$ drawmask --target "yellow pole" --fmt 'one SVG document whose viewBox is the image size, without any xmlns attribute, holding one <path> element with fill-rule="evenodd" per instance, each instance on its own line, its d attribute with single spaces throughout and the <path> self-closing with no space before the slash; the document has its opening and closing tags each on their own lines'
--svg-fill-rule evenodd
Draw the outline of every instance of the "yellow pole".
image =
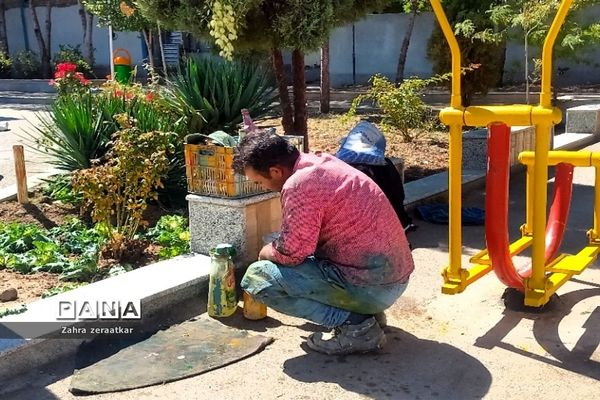
<svg viewBox="0 0 600 400">
<path fill-rule="evenodd" d="M 552 64 L 552 54 L 554 43 L 566 16 L 572 3 L 572 0 L 563 0 L 552 23 L 544 42 L 542 54 L 542 76 L 541 83 L 540 106 L 546 108 L 551 107 L 551 86 Z"/>
<path fill-rule="evenodd" d="M 522 235 L 531 235 L 533 230 L 533 222 L 534 196 L 533 197 L 534 189 L 534 165 L 527 165 L 526 176 L 526 220 L 525 224 L 522 228 Z"/>
<path fill-rule="evenodd" d="M 448 277 L 452 279 L 460 279 L 462 248 L 461 211 L 462 189 L 462 125 L 458 124 L 454 124 L 450 126 L 449 151 L 449 253 L 450 261 Z"/>
<path fill-rule="evenodd" d="M 548 154 L 550 142 L 551 126 L 553 125 L 549 122 L 536 124 L 535 147 L 535 160 L 533 168 L 534 172 L 533 195 L 533 210 L 533 215 L 532 266 L 532 273 L 527 285 L 529 289 L 536 290 L 544 290 L 545 286 L 545 239 L 546 217 L 547 195 L 548 165 Z"/>
<path fill-rule="evenodd" d="M 449 158 L 449 263 L 446 272 L 446 279 L 449 280 L 462 282 L 461 271 L 462 241 L 461 219 L 462 183 L 462 121 L 449 124 L 450 128 Z M 462 109 L 461 88 L 461 55 L 459 45 L 439 0 L 430 0 L 432 8 L 450 48 L 452 59 L 452 82 L 450 106 L 456 110 Z"/>
<path fill-rule="evenodd" d="M 460 81 L 461 75 L 461 57 L 460 48 L 449 22 L 439 0 L 430 0 L 431 5 L 445 37 L 449 45 L 451 51 L 452 61 L 451 71 L 452 73 L 452 86 L 450 106 L 454 108 L 462 108 L 461 91 L 461 85 Z"/>
<path fill-rule="evenodd" d="M 545 237 L 547 194 L 548 166 L 548 153 L 550 149 L 550 137 L 552 124 L 551 117 L 546 121 L 541 121 L 536 124 L 535 147 L 535 160 L 533 168 L 533 209 L 529 210 L 532 214 L 533 233 L 532 246 L 532 275 L 527 281 L 527 290 L 532 290 L 545 292 L 545 264 L 544 260 L 545 246 Z M 542 78 L 539 108 L 550 109 L 551 105 L 552 94 L 551 89 L 553 47 L 557 36 L 573 0 L 563 0 L 552 23 L 544 42 L 542 53 Z M 526 302 L 528 297 L 526 292 Z"/>
<path fill-rule="evenodd" d="M 590 237 L 590 240 L 596 240 L 599 238 L 600 230 L 599 232 L 600 226 L 600 171 L 600 167 L 596 166 L 595 169 L 595 184 L 594 203 L 593 224 L 592 237 Z"/>
</svg>

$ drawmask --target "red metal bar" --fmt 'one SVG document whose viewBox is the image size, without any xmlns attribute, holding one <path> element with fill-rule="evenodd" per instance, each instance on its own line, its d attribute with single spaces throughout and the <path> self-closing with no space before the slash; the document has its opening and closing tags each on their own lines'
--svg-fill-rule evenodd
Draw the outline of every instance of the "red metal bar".
<svg viewBox="0 0 600 400">
<path fill-rule="evenodd" d="M 494 271 L 500 280 L 506 285 L 520 290 L 524 290 L 522 277 L 516 271 L 511 258 L 509 250 L 508 219 L 508 192 L 510 165 L 509 166 L 510 138 L 511 128 L 503 123 L 492 123 L 488 128 L 488 160 L 486 182 L 486 197 L 485 201 L 486 219 L 485 225 L 486 243 L 489 255 Z"/>
<path fill-rule="evenodd" d="M 517 272 L 509 253 L 508 220 L 508 189 L 510 168 L 509 163 L 510 135 L 510 127 L 501 123 L 496 123 L 489 126 L 488 135 L 488 168 L 486 180 L 486 244 L 491 262 L 495 273 L 502 282 L 510 287 L 523 290 L 523 278 L 531 275 L 531 263 Z M 559 163 L 556 168 L 553 197 L 545 233 L 545 264 L 549 263 L 557 254 L 563 239 L 571 203 L 573 174 L 574 168 L 573 164 Z"/>
</svg>

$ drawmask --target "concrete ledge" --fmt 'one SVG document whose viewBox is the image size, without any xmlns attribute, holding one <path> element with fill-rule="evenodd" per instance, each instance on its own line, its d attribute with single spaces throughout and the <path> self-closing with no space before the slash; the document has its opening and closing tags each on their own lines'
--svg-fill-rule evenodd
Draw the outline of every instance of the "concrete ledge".
<svg viewBox="0 0 600 400">
<path fill-rule="evenodd" d="M 577 150 L 597 142 L 599 138 L 591 133 L 564 133 L 559 135 L 554 136 L 554 150 Z"/>
<path fill-rule="evenodd" d="M 45 328 L 49 330 L 56 329 L 56 324 L 49 321 L 55 321 L 60 301 L 92 301 L 109 298 L 113 293 L 116 298 L 139 299 L 142 307 L 142 327 L 146 330 L 151 330 L 165 323 L 165 316 L 157 317 L 166 311 L 170 314 L 176 315 L 177 305 L 190 300 L 200 302 L 204 300 L 208 285 L 210 258 L 202 255 L 187 255 L 160 262 L 120 275 L 87 285 L 83 287 L 29 304 L 26 313 L 8 316 L 0 319 L 0 324 L 20 322 L 40 322 L 39 333 L 58 335 L 59 331 L 43 332 Z M 84 338 L 50 339 L 0 339 L 0 381 L 7 381 L 11 377 L 76 351 L 79 345 L 92 337 Z M 192 315 L 200 314 L 202 309 L 195 309 Z M 61 325 L 73 325 L 75 322 L 67 321 Z M 184 319 L 169 322 L 176 323 L 186 319 Z M 79 323 L 76 326 L 86 326 Z"/>
<path fill-rule="evenodd" d="M 405 184 L 405 208 L 410 210 L 419 205 L 444 198 L 447 199 L 448 187 L 448 173 L 447 171 L 409 182 Z M 463 189 L 466 185 L 475 184 L 480 181 L 485 182 L 485 170 L 463 170 L 462 177 Z"/>
<path fill-rule="evenodd" d="M 61 172 L 57 170 L 52 171 L 47 173 L 39 174 L 33 174 L 27 177 L 28 185 L 28 192 L 34 189 L 38 186 L 44 183 L 44 180 L 49 178 Z M 15 184 L 0 189 L 0 202 L 14 200 L 17 198 L 17 185 Z"/>
</svg>

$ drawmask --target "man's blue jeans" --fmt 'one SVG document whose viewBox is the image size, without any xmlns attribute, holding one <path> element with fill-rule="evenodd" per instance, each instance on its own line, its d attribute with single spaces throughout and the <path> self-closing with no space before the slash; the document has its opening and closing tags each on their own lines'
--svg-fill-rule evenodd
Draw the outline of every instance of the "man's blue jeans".
<svg viewBox="0 0 600 400">
<path fill-rule="evenodd" d="M 346 321 L 351 312 L 363 314 L 375 314 L 383 311 L 392 305 L 400 296 L 406 288 L 407 283 L 397 283 L 385 285 L 369 286 L 360 286 L 351 284 L 345 279 L 336 266 L 328 262 L 310 257 L 301 264 L 292 267 L 280 265 L 270 261 L 258 261 L 250 265 L 242 280 L 241 285 L 243 289 L 268 306 L 282 313 L 306 319 L 327 327 L 337 327 Z"/>
</svg>

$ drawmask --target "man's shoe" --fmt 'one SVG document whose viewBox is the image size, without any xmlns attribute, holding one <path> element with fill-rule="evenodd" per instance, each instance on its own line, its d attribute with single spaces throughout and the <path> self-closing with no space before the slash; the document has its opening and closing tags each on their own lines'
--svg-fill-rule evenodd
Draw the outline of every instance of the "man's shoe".
<svg viewBox="0 0 600 400">
<path fill-rule="evenodd" d="M 381 329 L 383 329 L 387 327 L 387 318 L 385 312 L 381 312 L 376 314 L 375 313 L 374 317 L 379 325 Z"/>
<path fill-rule="evenodd" d="M 332 333 L 326 333 L 318 332 L 311 334 L 307 340 L 308 347 L 318 352 L 330 355 L 341 355 L 355 353 L 364 353 L 377 350 L 382 348 L 386 340 L 385 335 L 374 317 L 370 317 L 361 323 L 356 325 L 344 324 L 335 328 Z"/>
</svg>

